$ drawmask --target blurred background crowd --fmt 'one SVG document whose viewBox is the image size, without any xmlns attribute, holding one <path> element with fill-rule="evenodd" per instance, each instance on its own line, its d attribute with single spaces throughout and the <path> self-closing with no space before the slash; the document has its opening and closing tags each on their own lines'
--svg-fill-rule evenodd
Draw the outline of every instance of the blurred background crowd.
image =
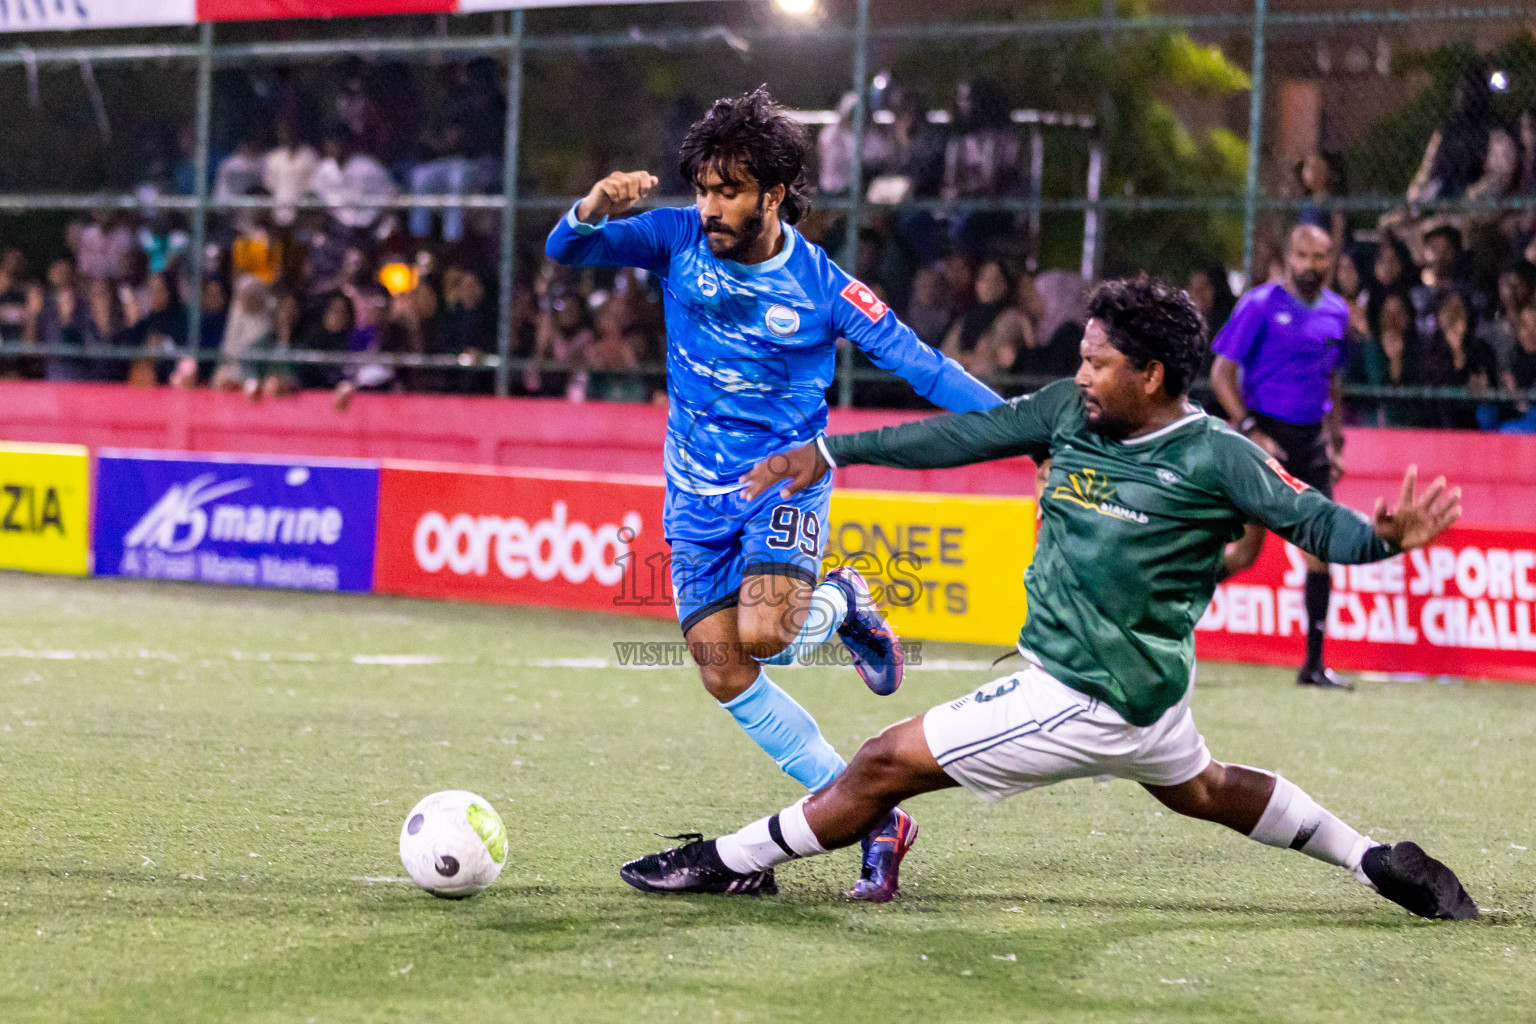
<svg viewBox="0 0 1536 1024">
<path fill-rule="evenodd" d="M 420 65 L 351 59 L 300 73 L 282 64 L 220 73 L 216 135 L 205 188 L 213 201 L 201 280 L 190 279 L 188 214 L 171 201 L 197 192 L 191 129 L 158 122 L 139 132 L 131 168 L 139 209 L 102 209 L 47 223 L 63 237 L 15 233 L 0 260 L 0 375 L 240 391 L 259 401 L 307 388 L 332 388 L 342 402 L 359 389 L 490 393 L 482 357 L 497 350 L 500 210 L 452 201 L 502 192 L 507 107 L 504 66 L 489 57 Z M 1512 109 L 1507 74 L 1484 56 L 1458 50 L 1411 145 L 1417 171 L 1387 212 L 1350 203 L 1359 154 L 1327 147 L 1327 132 L 1278 157 L 1280 205 L 1258 221 L 1250 281 L 1232 255 L 1231 230 L 1209 217 L 1163 232 L 1155 220 L 1109 227 L 1102 273 L 1145 269 L 1184 283 L 1217 332 L 1245 288 L 1282 274 L 1281 240 L 1296 220 L 1324 227 L 1336 243 L 1329 285 L 1349 302 L 1349 419 L 1367 425 L 1536 430 L 1524 393 L 1536 386 L 1536 111 Z M 847 202 L 857 181 L 869 204 L 847 262 L 921 337 L 1008 394 L 1074 371 L 1087 281 L 1071 257 L 1083 237 L 1017 205 L 1065 175 L 1037 152 L 1040 116 L 1005 78 L 979 74 L 928 82 L 933 94 L 880 72 L 864 126 L 851 93 L 823 111 L 803 111 L 821 203 L 800 227 L 809 238 L 844 256 Z M 512 393 L 589 401 L 665 401 L 660 283 L 640 271 L 579 271 L 544 263 L 536 242 L 558 210 L 524 216 L 510 298 Z M 667 196 L 685 202 L 688 190 L 672 166 L 678 140 L 706 103 L 682 93 L 647 128 L 647 149 L 592 145 L 565 160 L 557 173 L 525 156 L 534 191 L 573 197 L 605 170 L 632 164 L 658 170 Z M 921 404 L 854 354 L 854 405 Z M 187 358 L 192 290 L 201 301 L 199 359 Z M 351 363 L 283 359 L 285 351 L 358 354 Z M 420 360 L 366 360 L 368 353 L 439 358 Z M 1130 162 L 1111 145 L 1111 167 Z"/>
</svg>

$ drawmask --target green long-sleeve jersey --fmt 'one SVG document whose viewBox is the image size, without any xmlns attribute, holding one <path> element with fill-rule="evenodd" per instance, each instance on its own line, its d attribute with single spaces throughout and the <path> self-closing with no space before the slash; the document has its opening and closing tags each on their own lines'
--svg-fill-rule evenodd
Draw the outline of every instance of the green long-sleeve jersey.
<svg viewBox="0 0 1536 1024">
<path fill-rule="evenodd" d="M 1065 379 L 990 410 L 938 416 L 900 426 L 824 438 L 825 451 L 836 465 L 873 464 L 904 468 L 942 468 L 1019 455 L 1054 460 L 1041 501 L 1044 519 L 1033 561 L 1025 576 L 1028 611 L 1018 642 L 1063 683 L 1105 702 L 1133 725 L 1148 726 L 1182 698 L 1191 680 L 1194 658 L 1194 627 L 1212 597 L 1224 545 L 1240 536 L 1245 522 L 1254 519 L 1304 550 L 1330 563 L 1349 564 L 1380 560 L 1396 553 L 1359 514 L 1331 501 L 1286 473 L 1279 463 L 1217 419 L 1196 410 L 1157 431 L 1119 442 L 1089 431 L 1077 386 Z"/>
</svg>

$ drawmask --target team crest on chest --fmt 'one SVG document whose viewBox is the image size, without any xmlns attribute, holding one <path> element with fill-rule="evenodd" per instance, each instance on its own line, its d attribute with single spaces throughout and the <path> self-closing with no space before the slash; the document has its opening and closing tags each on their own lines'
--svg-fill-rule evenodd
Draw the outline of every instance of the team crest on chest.
<svg viewBox="0 0 1536 1024">
<path fill-rule="evenodd" d="M 701 272 L 697 280 L 697 286 L 701 294 L 707 298 L 712 297 L 719 292 L 719 286 L 713 275 L 707 272 Z"/>
<path fill-rule="evenodd" d="M 1116 488 L 1114 484 L 1100 475 L 1093 468 L 1086 468 L 1078 472 L 1068 474 L 1068 483 L 1057 485 L 1051 494 L 1052 499 L 1064 501 L 1080 506 L 1096 513 L 1125 521 L 1146 525 L 1150 521 L 1146 513 L 1125 507 L 1111 500 L 1115 496 Z"/>
<path fill-rule="evenodd" d="M 765 315 L 765 322 L 769 330 L 778 337 L 789 337 L 797 333 L 800 327 L 800 316 L 794 309 L 782 304 L 775 304 L 770 306 Z"/>
</svg>

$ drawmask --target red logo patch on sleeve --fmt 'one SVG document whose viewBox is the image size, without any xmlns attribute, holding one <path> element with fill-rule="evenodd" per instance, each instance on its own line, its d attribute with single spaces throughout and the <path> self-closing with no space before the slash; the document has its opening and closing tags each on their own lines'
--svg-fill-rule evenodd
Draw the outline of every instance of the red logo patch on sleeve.
<svg viewBox="0 0 1536 1024">
<path fill-rule="evenodd" d="M 1299 494 L 1309 489 L 1309 485 L 1290 474 L 1277 459 L 1270 457 L 1265 462 L 1285 484 Z"/>
<path fill-rule="evenodd" d="M 856 280 L 851 280 L 839 294 L 872 322 L 877 322 L 889 311 L 889 307 L 875 295 L 869 287 Z"/>
</svg>

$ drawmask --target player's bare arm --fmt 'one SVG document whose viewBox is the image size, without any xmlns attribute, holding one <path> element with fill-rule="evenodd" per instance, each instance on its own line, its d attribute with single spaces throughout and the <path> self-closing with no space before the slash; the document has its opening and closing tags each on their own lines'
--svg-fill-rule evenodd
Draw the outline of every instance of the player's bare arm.
<svg viewBox="0 0 1536 1024">
<path fill-rule="evenodd" d="M 596 223 L 606 218 L 627 212 L 658 186 L 659 181 L 656 176 L 647 171 L 612 172 L 594 184 L 577 208 L 575 217 L 583 223 Z"/>
</svg>

